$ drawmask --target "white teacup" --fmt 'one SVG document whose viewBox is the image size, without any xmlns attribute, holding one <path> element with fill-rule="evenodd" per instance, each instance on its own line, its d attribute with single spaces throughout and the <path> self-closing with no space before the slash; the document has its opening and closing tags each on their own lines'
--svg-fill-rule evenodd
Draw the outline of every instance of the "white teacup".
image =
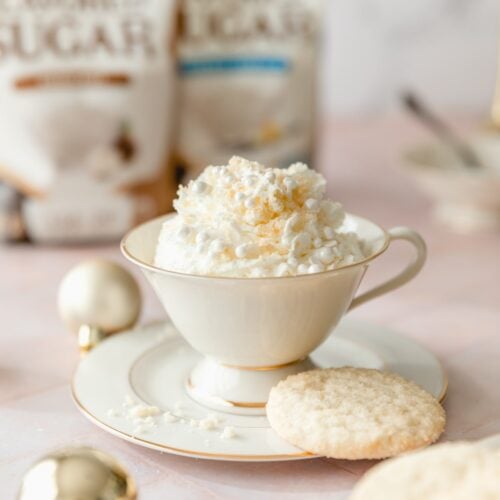
<svg viewBox="0 0 500 500">
<path fill-rule="evenodd" d="M 413 230 L 403 227 L 396 227 L 386 231 L 368 220 L 352 215 L 346 215 L 345 230 L 355 231 L 365 243 L 368 256 L 363 260 L 331 271 L 291 277 L 255 278 L 231 278 L 193 275 L 164 270 L 153 265 L 155 250 L 162 224 L 169 215 L 147 222 L 129 232 L 124 238 L 121 245 L 122 251 L 129 260 L 141 267 L 175 326 L 193 348 L 204 355 L 203 360 L 195 366 L 185 383 L 191 397 L 209 407 L 234 413 L 262 414 L 271 387 L 283 377 L 313 367 L 308 355 L 323 342 L 345 313 L 364 302 L 398 287 L 412 279 L 422 269 L 426 256 L 426 247 L 422 238 Z M 402 272 L 373 289 L 353 298 L 370 263 L 384 252 L 392 241 L 399 239 L 409 241 L 416 248 L 415 256 Z"/>
</svg>

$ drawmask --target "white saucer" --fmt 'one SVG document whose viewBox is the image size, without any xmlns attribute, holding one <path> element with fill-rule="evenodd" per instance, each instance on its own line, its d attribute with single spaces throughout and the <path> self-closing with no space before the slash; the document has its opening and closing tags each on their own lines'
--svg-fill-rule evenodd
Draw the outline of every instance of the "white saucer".
<svg viewBox="0 0 500 500">
<path fill-rule="evenodd" d="M 74 376 L 72 390 L 75 402 L 84 415 L 101 428 L 128 441 L 150 448 L 175 454 L 207 459 L 241 461 L 272 461 L 311 458 L 314 456 L 287 443 L 277 436 L 269 426 L 265 416 L 245 416 L 213 412 L 193 401 L 186 393 L 185 382 L 193 366 L 201 357 L 179 335 L 170 323 L 157 323 L 111 337 L 92 350 L 80 363 Z M 440 400 L 444 398 L 447 386 L 446 374 L 436 357 L 412 341 L 382 327 L 345 319 L 332 336 L 310 356 L 320 366 L 340 366 L 347 365 L 390 370 L 416 382 Z M 158 407 L 163 411 L 175 412 L 176 406 L 185 416 L 173 423 L 167 423 L 161 415 L 153 417 L 154 425 L 141 430 L 126 415 L 125 400 L 131 397 L 139 402 Z M 191 419 L 200 420 L 210 414 L 218 416 L 220 423 L 216 429 L 204 430 L 190 425 Z M 235 427 L 236 436 L 229 439 L 220 438 L 225 426 Z"/>
</svg>

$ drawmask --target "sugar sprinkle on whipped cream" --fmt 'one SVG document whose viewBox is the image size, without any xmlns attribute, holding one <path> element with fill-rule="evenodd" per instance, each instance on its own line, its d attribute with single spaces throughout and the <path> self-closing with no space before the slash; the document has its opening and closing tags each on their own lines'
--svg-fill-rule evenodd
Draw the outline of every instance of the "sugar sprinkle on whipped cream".
<svg viewBox="0 0 500 500">
<path fill-rule="evenodd" d="M 232 277 L 277 277 L 316 273 L 337 268 L 364 259 L 362 243 L 355 233 L 342 229 L 345 215 L 341 205 L 326 198 L 326 182 L 323 176 L 299 162 L 285 169 L 267 168 L 260 164 L 238 157 L 232 157 L 227 166 L 208 166 L 198 178 L 179 188 L 178 197 L 173 203 L 177 213 L 163 224 L 156 251 L 155 265 L 164 269 L 192 274 Z"/>
</svg>

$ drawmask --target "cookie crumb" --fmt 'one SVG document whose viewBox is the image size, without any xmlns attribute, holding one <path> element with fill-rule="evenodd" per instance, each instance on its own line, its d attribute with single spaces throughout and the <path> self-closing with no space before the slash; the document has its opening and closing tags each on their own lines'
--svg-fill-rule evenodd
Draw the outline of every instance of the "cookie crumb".
<svg viewBox="0 0 500 500">
<path fill-rule="evenodd" d="M 143 425 L 136 426 L 133 432 L 134 435 L 139 434 L 144 434 L 148 432 L 148 428 L 147 427 Z"/>
<path fill-rule="evenodd" d="M 163 420 L 167 423 L 172 423 L 177 422 L 178 419 L 179 418 L 168 411 L 163 414 Z"/>
<path fill-rule="evenodd" d="M 160 414 L 160 409 L 155 406 L 139 405 L 135 405 L 129 412 L 132 417 L 145 418 L 158 415 Z"/>
<path fill-rule="evenodd" d="M 199 425 L 200 429 L 207 430 L 212 430 L 216 428 L 218 424 L 218 422 L 216 418 L 211 417 L 207 417 L 199 421 Z"/>
<path fill-rule="evenodd" d="M 220 436 L 221 439 L 232 439 L 236 437 L 237 435 L 235 430 L 234 427 L 230 426 L 226 426 Z"/>
</svg>

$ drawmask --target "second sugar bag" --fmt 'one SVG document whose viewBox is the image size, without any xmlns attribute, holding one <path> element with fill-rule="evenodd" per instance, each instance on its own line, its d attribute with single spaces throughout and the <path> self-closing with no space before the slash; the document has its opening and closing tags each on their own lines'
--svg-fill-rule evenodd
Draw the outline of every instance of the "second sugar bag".
<svg viewBox="0 0 500 500">
<path fill-rule="evenodd" d="M 265 2 L 257 0 L 181 0 L 176 44 L 179 79 L 179 121 L 176 152 L 181 163 L 187 168 L 189 177 L 196 177 L 206 164 L 222 164 L 233 154 L 248 157 L 271 166 L 285 166 L 297 161 L 310 163 L 313 144 L 317 48 L 323 0 L 276 0 Z"/>
</svg>

